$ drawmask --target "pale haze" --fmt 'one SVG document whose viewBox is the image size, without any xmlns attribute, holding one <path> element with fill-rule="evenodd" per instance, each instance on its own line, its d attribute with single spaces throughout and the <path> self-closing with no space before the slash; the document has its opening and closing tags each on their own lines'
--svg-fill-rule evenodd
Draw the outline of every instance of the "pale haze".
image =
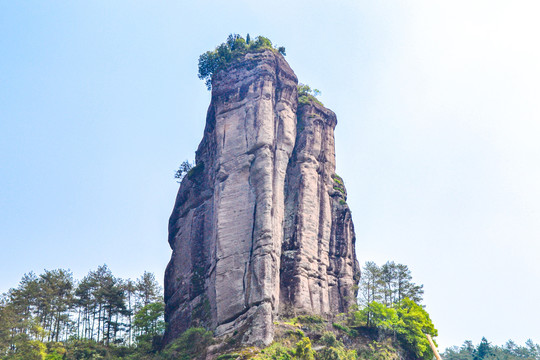
<svg viewBox="0 0 540 360">
<path fill-rule="evenodd" d="M 359 262 L 392 260 L 408 265 L 416 282 L 425 285 L 424 303 L 439 333 L 438 341 L 442 348 L 470 340 L 477 344 L 483 336 L 496 345 L 511 339 L 522 344 L 529 338 L 540 343 L 540 185 L 540 3 L 533 1 L 280 1 L 266 2 L 244 1 L 102 1 L 80 2 L 3 1 L 0 8 L 0 293 L 16 286 L 25 272 L 68 267 L 78 279 L 105 262 L 116 276 L 136 278 L 147 269 L 161 279 L 170 255 L 166 226 L 179 187 L 172 175 L 184 159 L 192 160 L 203 131 L 210 94 L 197 76 L 197 56 L 224 41 L 229 33 L 263 35 L 287 49 L 287 60 L 301 81 L 321 90 L 320 100 L 337 114 L 336 149 L 338 173 L 346 182 L 356 230 Z"/>
</svg>

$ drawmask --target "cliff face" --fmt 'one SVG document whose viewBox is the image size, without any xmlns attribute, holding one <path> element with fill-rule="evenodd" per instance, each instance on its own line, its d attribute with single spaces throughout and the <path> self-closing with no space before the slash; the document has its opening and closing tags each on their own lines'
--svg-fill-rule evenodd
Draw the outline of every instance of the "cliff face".
<svg viewBox="0 0 540 360">
<path fill-rule="evenodd" d="M 297 78 L 282 56 L 270 50 L 250 54 L 214 75 L 212 95 L 203 138 L 196 153 L 196 166 L 182 181 L 169 223 L 169 240 L 173 253 L 165 274 L 166 321 L 169 325 L 165 341 L 170 341 L 190 326 L 202 326 L 215 330 L 216 335 L 240 334 L 242 342 L 267 346 L 273 339 L 273 321 L 276 316 L 305 313 L 326 315 L 343 311 L 356 300 L 352 288 L 358 283 L 359 269 L 354 250 L 355 237 L 350 212 L 345 202 L 345 191 L 341 179 L 335 176 L 334 131 L 336 120 L 335 113 L 311 101 L 298 107 Z"/>
</svg>

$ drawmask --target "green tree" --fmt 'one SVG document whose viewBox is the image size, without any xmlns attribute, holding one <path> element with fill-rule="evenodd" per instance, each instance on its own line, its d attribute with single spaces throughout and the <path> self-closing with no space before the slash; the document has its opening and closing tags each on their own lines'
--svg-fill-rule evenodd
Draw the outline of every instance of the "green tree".
<svg viewBox="0 0 540 360">
<path fill-rule="evenodd" d="M 375 262 L 367 261 L 362 270 L 362 275 L 360 279 L 359 292 L 360 297 L 359 299 L 361 304 L 365 306 L 373 302 L 381 302 L 381 285 L 382 287 L 381 278 L 381 270 Z"/>
<path fill-rule="evenodd" d="M 398 327 L 403 325 L 403 321 L 399 318 L 397 310 L 393 308 L 377 302 L 373 302 L 361 310 L 355 313 L 355 318 L 357 321 L 357 326 L 365 324 L 369 327 L 376 327 L 385 330 L 390 330 L 395 332 Z"/>
<path fill-rule="evenodd" d="M 155 278 L 155 275 L 151 273 L 145 271 L 141 277 L 136 281 L 136 291 L 139 298 L 141 308 L 153 302 L 160 301 L 162 298 L 161 294 L 162 290 Z"/>
<path fill-rule="evenodd" d="M 102 339 L 106 345 L 110 345 L 111 339 L 115 338 L 120 326 L 119 317 L 124 314 L 126 309 L 125 302 L 125 295 L 121 281 L 121 280 L 113 276 L 112 272 L 104 265 L 103 267 L 99 267 L 97 273 L 97 278 L 99 286 L 97 294 L 97 298 L 99 301 L 100 310 L 102 310 L 101 320 L 100 321 L 103 327 L 102 332 Z"/>
<path fill-rule="evenodd" d="M 92 339 L 94 331 L 95 316 L 97 307 L 97 290 L 98 284 L 93 272 L 91 272 L 79 282 L 75 290 L 75 299 L 74 301 L 77 307 L 77 338 Z"/>
<path fill-rule="evenodd" d="M 46 350 L 46 345 L 42 342 L 38 340 L 26 340 L 18 343 L 15 351 L 11 359 L 16 360 L 45 360 L 47 355 Z"/>
<path fill-rule="evenodd" d="M 181 163 L 178 170 L 175 172 L 175 176 L 174 176 L 178 183 L 182 183 L 181 182 L 184 176 L 188 174 L 189 171 L 193 168 L 193 164 L 191 163 L 187 160 L 185 160 L 185 161 Z"/>
<path fill-rule="evenodd" d="M 39 276 L 39 298 L 38 296 L 39 307 L 38 311 L 43 328 L 47 329 L 50 334 L 49 341 L 59 341 L 62 334 L 67 335 L 65 330 L 70 321 L 70 312 L 73 306 L 73 294 L 74 280 L 71 272 L 61 269 L 46 271 Z"/>
<path fill-rule="evenodd" d="M 396 265 L 393 261 L 389 261 L 381 267 L 380 276 L 381 274 L 382 291 L 384 302 L 387 306 L 391 306 L 396 300 L 396 289 L 397 269 Z"/>
<path fill-rule="evenodd" d="M 483 337 L 475 352 L 474 353 L 473 359 L 476 360 L 480 360 L 489 358 L 492 354 L 492 349 L 491 345 L 487 340 L 485 337 Z"/>
<path fill-rule="evenodd" d="M 130 345 L 132 344 L 133 336 L 132 327 L 133 329 L 133 322 L 134 308 L 136 293 L 136 284 L 132 279 L 127 279 L 123 284 L 124 291 L 126 295 L 127 306 L 126 313 L 125 313 L 128 318 L 128 325 L 127 323 L 128 331 L 128 344 Z"/>
<path fill-rule="evenodd" d="M 434 337 L 437 336 L 437 332 L 431 320 L 429 315 L 422 306 L 405 297 L 398 305 L 396 309 L 398 317 L 400 321 L 396 328 L 397 334 L 403 345 L 421 359 L 430 359 L 434 356 L 425 334 L 428 334 Z"/>
<path fill-rule="evenodd" d="M 155 303 L 150 303 L 142 307 L 134 316 L 134 324 L 135 332 L 138 334 L 137 339 L 138 342 L 145 341 L 150 342 L 156 336 L 161 336 L 165 329 L 164 314 L 164 302 L 153 302 Z"/>
<path fill-rule="evenodd" d="M 392 261 L 388 261 L 384 265 L 380 267 L 374 262 L 366 262 L 362 270 L 362 276 L 360 280 L 359 293 L 359 300 L 360 304 L 365 306 L 374 301 L 383 303 L 388 306 L 401 302 L 404 298 L 408 298 L 417 303 L 421 303 L 423 295 L 423 285 L 418 285 L 412 282 L 412 276 L 410 271 L 406 265 L 396 263 Z"/>
<path fill-rule="evenodd" d="M 535 360 L 540 359 L 540 345 L 536 344 L 529 339 L 525 344 L 525 346 L 521 346 L 510 340 L 503 346 L 498 346 L 490 344 L 484 337 L 476 347 L 470 340 L 465 341 L 461 347 L 455 346 L 446 349 L 442 355 L 445 360 L 462 360 L 485 359 L 493 359 L 516 360 L 520 359 Z"/>
<path fill-rule="evenodd" d="M 417 285 L 411 281 L 412 277 L 411 273 L 407 266 L 402 264 L 395 264 L 395 280 L 397 296 L 396 301 L 399 302 L 405 298 L 408 298 L 412 300 L 417 303 L 421 303 L 423 299 L 424 290 L 423 289 L 423 285 Z"/>
</svg>

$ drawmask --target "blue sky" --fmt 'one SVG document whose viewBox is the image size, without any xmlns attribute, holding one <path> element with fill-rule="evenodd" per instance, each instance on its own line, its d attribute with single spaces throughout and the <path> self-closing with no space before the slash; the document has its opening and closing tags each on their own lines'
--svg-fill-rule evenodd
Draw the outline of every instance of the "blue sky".
<svg viewBox="0 0 540 360">
<path fill-rule="evenodd" d="M 537 43 L 539 5 L 534 1 L 371 2 L 357 1 L 275 1 L 271 3 L 247 1 L 90 1 L 86 2 L 36 1 L 0 2 L 0 231 L 0 293 L 16 285 L 25 272 L 68 267 L 78 279 L 105 262 L 117 276 L 136 278 L 146 269 L 161 278 L 171 252 L 167 243 L 167 223 L 178 187 L 173 178 L 174 171 L 184 159 L 192 159 L 201 136 L 210 95 L 196 75 L 198 55 L 222 42 L 229 33 L 264 35 L 287 48 L 287 59 L 301 81 L 322 90 L 321 100 L 338 115 L 336 142 L 338 170 L 347 186 L 357 234 L 357 250 L 360 262 L 393 260 L 409 265 L 417 282 L 425 284 L 425 302 L 439 332 L 439 343 L 446 347 L 470 339 L 477 343 L 483 335 L 498 345 L 510 338 L 522 344 L 528 337 L 540 343 L 538 301 L 540 297 L 540 164 L 540 53 Z"/>
</svg>

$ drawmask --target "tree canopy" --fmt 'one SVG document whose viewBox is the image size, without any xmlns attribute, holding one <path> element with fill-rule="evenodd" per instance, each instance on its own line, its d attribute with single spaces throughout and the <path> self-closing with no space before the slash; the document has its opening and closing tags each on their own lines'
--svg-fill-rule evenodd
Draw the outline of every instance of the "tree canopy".
<svg viewBox="0 0 540 360">
<path fill-rule="evenodd" d="M 521 346 L 509 339 L 504 346 L 492 345 L 484 336 L 476 347 L 471 340 L 466 340 L 461 347 L 455 346 L 446 349 L 441 355 L 446 360 L 471 360 L 494 359 L 516 360 L 520 359 L 535 360 L 540 359 L 540 345 L 536 344 L 530 339 L 526 341 L 525 346 Z"/>
<path fill-rule="evenodd" d="M 259 36 L 252 40 L 249 34 L 244 38 L 238 34 L 230 34 L 225 42 L 219 45 L 212 51 L 208 51 L 200 55 L 198 63 L 198 77 L 204 81 L 209 91 L 212 87 L 212 81 L 213 75 L 228 64 L 249 52 L 259 51 L 265 49 L 269 49 L 278 52 L 284 56 L 286 53 L 285 47 L 281 46 L 276 48 L 269 39 L 263 36 Z"/>
<path fill-rule="evenodd" d="M 408 298 L 419 304 L 423 301 L 423 285 L 418 285 L 412 282 L 412 275 L 407 265 L 397 264 L 391 260 L 379 267 L 376 263 L 367 261 L 362 270 L 362 274 L 359 291 L 359 300 L 361 304 L 367 305 L 373 302 L 380 302 L 388 306 L 399 302 L 405 298 Z"/>
<path fill-rule="evenodd" d="M 68 359 L 113 358 L 110 353 L 115 351 L 136 353 L 141 348 L 146 352 L 153 351 L 155 337 L 159 338 L 164 330 L 162 291 L 153 274 L 146 272 L 137 280 L 125 280 L 114 276 L 108 266 L 104 265 L 89 273 L 83 279 L 76 281 L 70 271 L 62 269 L 46 270 L 40 275 L 30 273 L 23 276 L 17 288 L 11 289 L 0 297 L 0 359 L 36 359 L 43 360 Z"/>
<path fill-rule="evenodd" d="M 426 335 L 437 336 L 437 332 L 426 310 L 420 305 L 423 293 L 423 285 L 417 285 L 411 281 L 413 276 L 406 265 L 396 263 L 391 260 L 379 267 L 375 262 L 367 262 L 363 268 L 359 291 L 360 310 L 353 312 L 351 322 L 352 326 L 373 328 L 392 334 L 396 337 L 403 347 L 420 359 L 431 359 L 433 354 L 428 341 Z"/>
</svg>

